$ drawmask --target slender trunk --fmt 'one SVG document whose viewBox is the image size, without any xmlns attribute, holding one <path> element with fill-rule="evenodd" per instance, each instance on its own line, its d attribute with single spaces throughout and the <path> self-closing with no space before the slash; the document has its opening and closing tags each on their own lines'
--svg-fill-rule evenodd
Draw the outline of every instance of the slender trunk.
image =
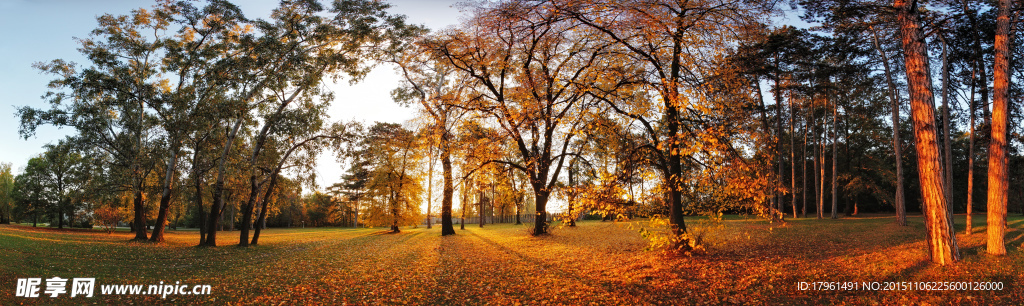
<svg viewBox="0 0 1024 306">
<path fill-rule="evenodd" d="M 851 123 L 849 111 L 844 113 L 844 130 L 843 128 L 844 136 L 844 169 L 849 178 L 855 175 L 851 165 L 854 158 L 850 153 L 850 126 L 849 121 Z M 849 216 L 856 215 L 857 209 L 856 194 L 848 194 L 843 197 L 844 201 L 844 215 Z M 850 183 L 850 179 L 847 179 L 846 183 Z M 854 205 L 850 205 L 852 201 Z"/>
<path fill-rule="evenodd" d="M 910 87 L 911 108 L 915 134 L 915 143 L 918 158 L 919 176 L 927 236 L 931 260 L 939 264 L 949 264 L 959 260 L 960 256 L 955 235 L 952 228 L 952 223 L 948 216 L 947 203 L 943 192 L 944 184 L 941 173 L 936 135 L 934 99 L 928 79 L 928 55 L 918 17 L 917 1 L 895 0 L 893 5 L 898 11 L 897 18 L 900 23 L 908 83 Z"/>
<path fill-rule="evenodd" d="M 944 168 L 945 190 L 946 200 L 950 219 L 952 220 L 953 207 L 952 184 L 952 160 L 950 128 L 949 91 L 949 65 L 947 51 L 948 47 L 943 36 L 939 35 L 942 45 L 942 110 L 943 126 L 944 160 L 945 164 Z"/>
<path fill-rule="evenodd" d="M 441 159 L 443 175 L 443 192 L 441 212 L 441 219 L 442 225 L 441 236 L 455 235 L 452 219 L 452 210 L 454 190 L 452 172 L 452 166 L 449 145 L 446 133 L 441 140 Z"/>
<path fill-rule="evenodd" d="M 819 220 L 823 218 L 821 201 L 822 187 L 820 183 L 822 177 L 821 173 L 820 152 L 820 142 L 818 138 L 817 130 L 814 129 L 817 123 L 814 109 L 810 109 L 811 115 L 811 120 L 810 127 L 812 131 L 813 152 L 812 161 L 814 176 L 814 180 L 812 183 L 814 184 L 815 192 L 816 216 Z"/>
<path fill-rule="evenodd" d="M 241 225 L 239 227 L 240 231 L 239 242 L 239 246 L 248 246 L 249 242 L 249 231 L 256 202 L 262 183 L 257 183 L 257 177 L 254 172 L 249 178 L 250 188 L 250 192 L 245 203 L 242 207 Z"/>
<path fill-rule="evenodd" d="M 208 221 L 210 228 L 208 231 L 206 240 L 203 245 L 206 246 L 216 246 L 217 227 L 220 225 L 221 213 L 224 207 L 224 191 L 225 177 L 227 157 L 231 150 L 233 143 L 244 120 L 243 118 L 239 118 L 235 125 L 229 133 L 224 145 L 218 164 L 217 178 L 214 186 L 213 201 Z"/>
<path fill-rule="evenodd" d="M 966 208 L 966 212 L 965 235 L 971 235 L 973 231 L 972 227 L 973 223 L 972 214 L 973 207 L 974 179 L 975 146 L 976 104 L 975 98 L 977 77 L 977 67 L 973 67 L 972 76 L 971 92 L 969 106 L 970 115 L 968 165 L 967 191 Z"/>
<path fill-rule="evenodd" d="M 154 229 L 150 239 L 151 242 L 164 242 L 164 232 L 167 221 L 167 215 L 169 211 L 174 177 L 178 160 L 177 156 L 180 150 L 180 141 L 174 141 L 175 143 L 172 148 L 168 159 L 166 172 L 163 180 L 160 204 L 158 215 Z"/>
<path fill-rule="evenodd" d="M 783 118 L 782 107 L 782 102 L 780 80 L 780 76 L 776 73 L 775 80 L 775 93 L 774 91 L 776 114 L 776 126 L 775 149 L 775 157 L 777 165 L 777 174 L 775 182 L 775 187 L 776 209 L 779 219 L 784 219 L 785 213 L 783 200 L 784 196 L 784 192 L 782 191 L 783 169 L 782 146 L 782 122 Z M 776 64 L 778 64 L 778 60 L 776 57 Z"/>
<path fill-rule="evenodd" d="M 200 245 L 204 244 L 206 238 L 207 230 L 208 230 L 206 226 L 207 222 L 205 218 L 205 211 L 203 203 L 203 199 L 202 180 L 197 172 L 193 171 L 193 178 L 195 193 L 195 206 L 199 224 L 198 224 L 200 235 Z"/>
<path fill-rule="evenodd" d="M 576 196 L 575 184 L 574 177 L 574 168 L 576 160 L 573 159 L 569 166 L 568 171 L 568 182 L 569 186 L 568 203 L 568 209 L 569 227 L 576 227 L 575 219 L 573 216 L 573 208 Z"/>
<path fill-rule="evenodd" d="M 794 101 L 791 97 L 789 102 L 790 110 L 790 124 L 789 129 L 790 151 L 790 165 L 791 173 L 790 188 L 793 219 L 797 218 L 797 204 L 796 181 L 796 171 L 795 148 L 795 119 L 796 113 L 794 103 Z"/>
<path fill-rule="evenodd" d="M 899 99 L 888 57 L 880 45 L 877 33 L 873 27 L 870 28 L 873 37 L 874 47 L 882 59 L 887 84 L 890 103 L 893 133 L 893 144 L 896 167 L 896 190 L 894 199 L 894 203 L 897 213 L 897 224 L 901 226 L 906 226 L 906 214 L 903 183 L 904 179 L 902 171 L 902 148 L 899 133 L 900 122 L 899 113 Z"/>
<path fill-rule="evenodd" d="M 479 227 L 483 228 L 485 223 L 484 206 L 484 195 L 482 190 L 478 190 L 477 194 L 478 198 L 477 197 L 478 213 L 478 219 Z"/>
<path fill-rule="evenodd" d="M 801 178 L 802 184 L 802 195 L 803 205 L 801 211 L 801 217 L 806 219 L 807 213 L 807 202 L 808 198 L 807 179 L 807 158 L 808 132 L 808 128 L 806 120 L 802 128 L 803 130 L 803 136 L 802 157 L 801 161 L 802 169 L 802 174 Z M 805 119 L 807 119 L 806 115 Z"/>
<path fill-rule="evenodd" d="M 463 180 L 461 194 L 462 194 L 461 207 L 460 229 L 465 231 L 465 221 L 466 209 L 466 205 L 468 201 L 468 190 L 466 189 L 466 185 L 468 185 Z"/>
<path fill-rule="evenodd" d="M 428 183 L 427 202 L 427 219 L 426 223 L 428 229 L 432 228 L 431 212 L 432 208 L 432 201 L 433 191 L 432 187 L 433 185 L 433 181 L 434 159 L 433 161 L 434 146 L 430 146 L 427 160 L 429 161 L 428 168 L 428 174 L 427 178 Z"/>
<path fill-rule="evenodd" d="M 837 178 L 837 144 L 838 140 L 837 129 L 838 124 L 837 121 L 837 115 L 838 103 L 833 103 L 832 130 L 832 169 L 831 192 L 831 202 L 832 206 L 831 213 L 831 219 L 838 219 L 837 209 L 838 211 L 837 200 L 837 193 L 838 189 Z"/>
<path fill-rule="evenodd" d="M 818 219 L 824 219 L 824 203 L 825 199 L 824 195 L 825 189 L 824 190 L 826 177 L 825 172 L 825 155 L 827 131 L 827 118 L 823 118 L 822 123 L 823 127 L 818 145 L 820 155 L 818 164 L 819 170 L 819 182 L 818 207 Z M 828 101 L 826 98 L 825 103 L 826 111 L 823 115 L 827 115 L 827 107 Z"/>
<path fill-rule="evenodd" d="M 991 136 L 989 154 L 987 217 L 987 253 L 995 255 L 1006 255 L 1005 241 L 1008 189 L 1007 144 L 1007 119 L 1008 113 L 1010 69 L 1009 63 L 1010 55 L 1010 13 L 1011 5 L 1010 0 L 1001 0 L 998 2 L 995 41 L 994 45 L 995 55 L 993 77 L 993 88 L 994 94 L 992 114 Z"/>
</svg>

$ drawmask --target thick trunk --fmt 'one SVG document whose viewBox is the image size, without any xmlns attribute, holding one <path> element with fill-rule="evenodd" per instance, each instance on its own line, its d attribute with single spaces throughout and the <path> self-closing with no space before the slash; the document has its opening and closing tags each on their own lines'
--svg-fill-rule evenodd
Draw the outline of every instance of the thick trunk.
<svg viewBox="0 0 1024 306">
<path fill-rule="evenodd" d="M 167 221 L 171 198 L 174 176 L 177 164 L 177 156 L 180 150 L 180 146 L 176 141 L 168 158 L 166 170 L 162 185 L 161 192 L 160 206 L 154 230 L 150 238 L 150 242 L 164 242 L 164 231 Z"/>
<path fill-rule="evenodd" d="M 1010 31 L 1010 0 L 999 0 L 998 7 L 995 41 L 994 45 L 995 55 L 993 77 L 993 88 L 994 94 L 991 124 L 991 137 L 989 149 L 989 158 L 987 206 L 987 253 L 995 255 L 1006 255 L 1005 240 L 1008 187 L 1007 146 L 1007 123 L 1009 95 L 1010 53 L 1009 47 Z"/>
<path fill-rule="evenodd" d="M 442 135 L 441 152 L 441 159 L 443 175 L 443 192 L 441 212 L 441 219 L 442 227 L 441 234 L 442 236 L 453 235 L 455 234 L 452 218 L 452 210 L 454 190 L 452 171 L 452 166 L 447 137 L 447 136 Z"/>
<path fill-rule="evenodd" d="M 893 5 L 898 11 L 897 18 L 900 24 L 902 42 L 908 82 L 910 89 L 911 106 L 918 160 L 919 176 L 927 236 L 931 260 L 939 264 L 948 264 L 958 261 L 960 257 L 956 239 L 948 213 L 937 143 L 935 120 L 934 99 L 928 79 L 928 55 L 918 17 L 918 9 L 915 1 L 895 0 Z"/>
<path fill-rule="evenodd" d="M 533 235 L 542 235 L 547 234 L 548 227 L 546 205 L 548 200 L 549 192 L 546 191 L 535 185 L 534 187 L 537 192 L 535 192 L 536 202 L 536 214 L 535 219 L 534 230 Z"/>
<path fill-rule="evenodd" d="M 682 152 L 682 142 L 677 140 L 678 123 L 674 120 L 669 120 L 669 127 L 670 135 L 668 143 L 668 167 L 669 173 L 664 177 L 669 178 L 667 182 L 670 208 L 670 224 L 673 235 L 679 237 L 686 233 L 686 228 L 683 215 L 682 194 L 681 188 L 682 172 L 681 158 L 679 154 L 674 152 Z M 676 107 L 669 105 L 667 118 L 676 118 L 678 114 Z M 540 203 L 540 199 L 538 199 L 538 206 Z M 544 201 L 548 199 L 545 196 Z"/>
<path fill-rule="evenodd" d="M 147 240 L 148 233 L 146 229 L 145 211 L 143 200 L 143 195 L 140 187 L 135 188 L 135 190 L 133 207 L 134 211 L 134 230 L 136 234 L 134 240 Z"/>
</svg>

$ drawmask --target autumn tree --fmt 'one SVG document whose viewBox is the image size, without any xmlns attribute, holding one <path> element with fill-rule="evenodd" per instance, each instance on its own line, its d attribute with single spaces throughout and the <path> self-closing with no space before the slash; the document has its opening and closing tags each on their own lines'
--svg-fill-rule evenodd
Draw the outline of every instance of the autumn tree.
<svg viewBox="0 0 1024 306">
<path fill-rule="evenodd" d="M 391 91 L 395 101 L 407 105 L 417 102 L 431 119 L 428 129 L 429 135 L 437 140 L 431 142 L 431 149 L 435 147 L 439 153 L 442 167 L 442 192 L 441 215 L 442 236 L 455 234 L 452 218 L 452 209 L 454 194 L 454 186 L 453 167 L 451 158 L 454 134 L 460 123 L 460 119 L 466 115 L 465 108 L 460 107 L 467 98 L 468 85 L 465 79 L 459 79 L 456 70 L 437 58 L 440 54 L 433 53 L 430 48 L 433 37 L 425 37 L 407 46 L 394 61 L 403 79 L 401 87 Z M 428 192 L 428 198 L 433 196 Z"/>
<path fill-rule="evenodd" d="M 705 92 L 706 78 L 713 73 L 701 67 L 716 58 L 705 57 L 725 48 L 736 41 L 736 30 L 756 22 L 761 13 L 771 9 L 742 1 L 709 1 L 550 1 L 563 15 L 595 31 L 603 40 L 614 44 L 632 66 L 642 68 L 645 76 L 637 80 L 649 91 L 656 94 L 660 104 L 642 108 L 627 104 L 616 104 L 615 113 L 643 122 L 643 129 L 658 159 L 668 201 L 670 222 L 674 234 L 681 237 L 686 231 L 683 214 L 685 208 L 683 194 L 687 187 L 683 182 L 687 169 L 692 167 L 692 156 L 687 154 L 694 143 L 704 142 L 709 135 L 701 135 L 702 130 L 687 125 L 691 122 L 705 122 L 695 111 L 706 105 L 700 94 Z"/>
<path fill-rule="evenodd" d="M 933 262 L 940 264 L 948 264 L 959 260 L 960 256 L 955 235 L 952 228 L 952 220 L 948 213 L 937 143 L 933 95 L 929 78 L 928 56 L 923 33 L 919 19 L 919 9 L 917 0 L 895 0 L 893 5 L 897 11 L 897 20 L 899 21 L 909 90 L 921 189 L 930 257 Z"/>
<path fill-rule="evenodd" d="M 1005 241 L 1008 187 L 1007 146 L 1009 99 L 1010 66 L 1011 0 L 1000 0 L 998 4 L 997 23 L 995 35 L 995 63 L 993 71 L 993 96 L 991 135 L 989 150 L 989 156 L 987 222 L 987 253 L 995 255 L 1006 255 Z"/>
<path fill-rule="evenodd" d="M 420 154 L 420 141 L 413 132 L 397 124 L 385 123 L 377 123 L 365 131 L 360 140 L 360 149 L 357 153 L 367 158 L 370 173 L 365 187 L 366 200 L 363 205 L 363 222 L 369 226 L 389 226 L 392 232 L 400 232 L 399 226 L 409 225 L 419 221 L 420 213 L 419 203 L 422 198 L 422 174 L 418 163 L 425 157 Z"/>
<path fill-rule="evenodd" d="M 570 152 L 568 148 L 593 100 L 587 97 L 587 84 L 593 84 L 598 76 L 593 67 L 602 65 L 599 60 L 605 45 L 577 25 L 560 21 L 559 13 L 548 8 L 523 1 L 519 2 L 504 2 L 480 8 L 475 16 L 465 24 L 463 29 L 452 29 L 431 46 L 452 67 L 471 80 L 475 98 L 467 102 L 467 107 L 481 114 L 513 143 L 518 155 L 515 160 L 496 160 L 490 161 L 511 166 L 527 175 L 534 194 L 536 213 L 533 235 L 547 234 L 547 203 Z"/>
</svg>

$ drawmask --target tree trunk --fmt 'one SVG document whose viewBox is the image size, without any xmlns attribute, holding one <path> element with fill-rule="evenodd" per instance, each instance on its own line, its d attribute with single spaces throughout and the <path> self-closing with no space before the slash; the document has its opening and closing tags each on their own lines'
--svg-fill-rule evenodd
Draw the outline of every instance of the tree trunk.
<svg viewBox="0 0 1024 306">
<path fill-rule="evenodd" d="M 816 214 L 818 220 L 823 218 L 821 201 L 822 187 L 820 183 L 822 179 L 820 157 L 820 143 L 817 132 L 814 128 L 817 124 L 812 101 L 811 117 L 810 128 L 812 129 L 813 151 L 812 161 L 814 176 L 814 180 L 813 182 L 815 190 L 814 198 L 816 206 Z"/>
<path fill-rule="evenodd" d="M 431 229 L 432 227 L 431 212 L 432 208 L 433 184 L 433 177 L 434 163 L 433 156 L 434 146 L 430 146 L 428 155 L 427 159 L 429 163 L 428 166 L 428 174 L 427 178 L 428 183 L 427 200 L 427 222 L 426 220 L 427 229 Z"/>
<path fill-rule="evenodd" d="M 209 216 L 209 224 L 210 228 L 208 231 L 206 240 L 203 245 L 212 247 L 216 246 L 217 227 L 220 225 L 221 213 L 224 207 L 224 199 L 223 195 L 224 191 L 225 177 L 227 157 L 231 150 L 233 142 L 244 120 L 240 117 L 230 132 L 225 142 L 218 164 L 218 168 L 217 179 L 214 186 L 213 199 Z"/>
<path fill-rule="evenodd" d="M 454 235 L 455 233 L 452 220 L 452 210 L 454 190 L 452 172 L 452 166 L 448 141 L 447 134 L 442 135 L 441 144 L 441 159 L 443 175 L 443 194 L 441 212 L 441 217 L 442 227 L 441 236 Z"/>
<path fill-rule="evenodd" d="M 906 213 L 903 182 L 904 180 L 902 169 L 902 148 L 899 133 L 900 122 L 899 113 L 899 99 L 888 57 L 880 45 L 877 33 L 873 27 L 870 28 L 872 34 L 875 48 L 881 56 L 888 88 L 888 94 L 890 102 L 893 132 L 893 142 L 896 166 L 896 189 L 894 203 L 897 213 L 897 224 L 901 226 L 906 226 Z"/>
<path fill-rule="evenodd" d="M 823 123 L 823 127 L 821 135 L 822 138 L 818 142 L 820 156 L 818 159 L 819 181 L 818 206 L 818 219 L 824 219 L 824 202 L 825 182 L 826 178 L 825 173 L 825 154 L 827 130 L 826 122 L 827 124 L 827 118 L 823 118 L 822 123 Z M 827 109 L 827 100 L 826 98 L 825 103 L 826 111 Z M 827 116 L 827 110 L 825 114 Z"/>
<path fill-rule="evenodd" d="M 567 212 L 569 220 L 569 227 L 576 227 L 575 219 L 573 216 L 573 208 L 576 196 L 575 184 L 574 175 L 575 173 L 574 168 L 576 160 L 577 159 L 573 159 L 569 166 L 568 171 L 568 181 L 569 187 L 568 201 L 567 205 L 568 210 Z"/>
<path fill-rule="evenodd" d="M 466 208 L 468 200 L 468 195 L 467 184 L 463 180 L 461 194 L 462 194 L 461 207 L 460 229 L 465 231 L 465 224 Z"/>
<path fill-rule="evenodd" d="M 242 221 L 240 227 L 239 246 L 246 247 L 249 243 L 249 231 L 256 202 L 262 183 L 258 184 L 256 174 L 251 174 L 249 179 L 250 183 L 250 192 L 244 205 L 242 208 Z"/>
<path fill-rule="evenodd" d="M 783 119 L 782 106 L 781 87 L 779 83 L 781 78 L 777 73 L 775 77 L 775 89 L 776 123 L 775 152 L 777 167 L 777 174 L 775 182 L 776 211 L 780 220 L 784 219 L 785 213 L 783 200 L 784 196 L 784 192 L 782 192 L 783 168 L 782 147 L 782 121 Z M 778 60 L 776 57 L 776 64 L 778 64 Z"/>
<path fill-rule="evenodd" d="M 973 207 L 974 179 L 975 146 L 976 104 L 975 97 L 977 77 L 977 67 L 972 67 L 972 77 L 971 92 L 969 106 L 970 116 L 968 162 L 969 170 L 968 168 L 967 188 L 966 211 L 965 234 L 970 236 L 973 231 L 972 227 L 973 223 L 972 214 Z"/>
<path fill-rule="evenodd" d="M 994 94 L 992 114 L 991 136 L 989 152 L 987 219 L 987 253 L 995 255 L 1006 255 L 1005 234 L 1007 210 L 1008 187 L 1007 142 L 1007 123 L 1009 95 L 1010 68 L 1009 64 L 1010 52 L 1010 13 L 1011 5 L 1010 0 L 1002 0 L 998 1 L 995 42 L 994 44 L 995 54 L 993 77 L 993 88 Z"/>
<path fill-rule="evenodd" d="M 837 193 L 838 189 L 837 180 L 837 144 L 838 140 L 837 129 L 838 124 L 837 121 L 837 115 L 838 103 L 833 103 L 832 130 L 832 169 L 831 192 L 831 202 L 832 206 L 831 213 L 831 219 L 838 219 Z"/>
<path fill-rule="evenodd" d="M 195 198 L 195 202 L 196 212 L 198 219 L 198 224 L 200 235 L 200 246 L 204 243 L 206 239 L 207 230 L 208 230 L 206 226 L 207 222 L 205 218 L 205 209 L 203 204 L 202 187 L 202 180 L 198 177 L 194 177 Z"/>
<path fill-rule="evenodd" d="M 949 66 L 947 50 L 948 48 L 945 39 L 942 35 L 937 35 L 942 43 L 942 108 L 943 128 L 944 158 L 945 166 L 944 164 L 945 195 L 950 219 L 953 223 L 953 200 L 952 191 L 953 187 L 952 182 L 952 158 L 950 128 L 949 91 Z"/>
<path fill-rule="evenodd" d="M 791 173 L 790 188 L 793 219 L 797 218 L 797 204 L 796 181 L 795 144 L 795 118 L 796 114 L 794 101 L 791 97 L 789 102 L 790 110 L 790 124 L 789 129 L 790 151 L 790 163 Z"/>
<path fill-rule="evenodd" d="M 807 179 L 807 160 L 808 130 L 807 118 L 805 115 L 805 123 L 803 127 L 803 137 L 804 139 L 802 149 L 802 157 L 801 161 L 802 167 L 802 174 L 801 178 L 802 184 L 802 191 L 803 205 L 801 211 L 801 217 L 806 219 L 807 213 L 807 202 L 808 198 Z"/>
<path fill-rule="evenodd" d="M 136 234 L 134 240 L 138 240 L 143 241 L 147 240 L 148 233 L 146 229 L 145 210 L 143 199 L 143 195 L 141 190 L 138 186 L 135 189 L 133 208 L 135 213 L 133 223 L 134 221 L 134 230 Z"/>
<path fill-rule="evenodd" d="M 536 198 L 536 211 L 534 229 L 533 234 L 534 236 L 548 234 L 548 225 L 547 218 L 546 205 L 548 200 L 549 192 L 542 189 L 534 189 L 540 191 L 535 192 Z M 534 188 L 540 188 L 535 185 Z"/>
<path fill-rule="evenodd" d="M 167 221 L 167 217 L 169 210 L 170 202 L 175 170 L 177 165 L 177 156 L 180 150 L 180 143 L 176 140 L 168 158 L 166 173 L 163 180 L 159 211 L 154 230 L 150 238 L 150 241 L 159 243 L 164 241 L 164 232 Z"/>
<path fill-rule="evenodd" d="M 931 86 L 928 81 L 928 60 L 927 51 L 918 18 L 918 9 L 915 1 L 895 0 L 893 5 L 898 11 L 897 18 L 900 24 L 903 49 L 910 92 L 912 115 L 915 133 L 915 144 L 917 151 L 920 183 L 930 256 L 932 261 L 939 264 L 948 264 L 959 260 L 960 256 L 955 235 L 952 229 L 952 223 L 948 216 L 947 206 L 938 155 L 933 96 Z"/>
</svg>

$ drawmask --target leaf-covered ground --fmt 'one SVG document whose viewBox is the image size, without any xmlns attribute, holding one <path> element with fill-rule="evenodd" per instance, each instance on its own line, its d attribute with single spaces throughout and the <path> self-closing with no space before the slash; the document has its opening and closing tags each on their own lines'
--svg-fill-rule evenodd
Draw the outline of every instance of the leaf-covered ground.
<svg viewBox="0 0 1024 306">
<path fill-rule="evenodd" d="M 984 216 L 976 216 L 974 235 L 962 235 L 963 216 L 957 216 L 959 242 L 965 261 L 945 267 L 928 264 L 921 218 L 910 217 L 910 227 L 897 227 L 890 216 L 866 216 L 835 220 L 797 219 L 782 224 L 738 217 L 730 218 L 711 231 L 709 254 L 690 258 L 659 251 L 645 251 L 646 244 L 636 230 L 638 223 L 582 222 L 578 228 L 556 227 L 549 237 L 530 237 L 524 226 L 504 225 L 470 226 L 453 237 L 439 237 L 439 229 L 408 228 L 399 234 L 388 234 L 379 229 L 272 229 L 264 233 L 259 247 L 196 248 L 198 232 L 171 230 L 164 245 L 130 242 L 128 232 L 60 231 L 19 226 L 0 226 L 0 304 L 142 304 L 163 303 L 186 304 L 451 304 L 532 305 L 555 304 L 625 304 L 865 304 L 869 305 L 928 304 L 989 304 L 1018 305 L 1024 302 L 1024 253 L 1024 218 L 1010 217 L 1007 237 L 1009 256 L 997 257 L 984 255 Z M 92 298 L 15 298 L 14 294 L 17 277 L 97 277 L 97 285 L 174 283 L 212 285 L 212 296 L 154 296 L 98 295 Z M 936 282 L 1003 282 L 1002 291 L 873 291 L 799 291 L 799 282 Z M 221 244 L 237 241 L 237 232 L 221 232 Z"/>
</svg>

